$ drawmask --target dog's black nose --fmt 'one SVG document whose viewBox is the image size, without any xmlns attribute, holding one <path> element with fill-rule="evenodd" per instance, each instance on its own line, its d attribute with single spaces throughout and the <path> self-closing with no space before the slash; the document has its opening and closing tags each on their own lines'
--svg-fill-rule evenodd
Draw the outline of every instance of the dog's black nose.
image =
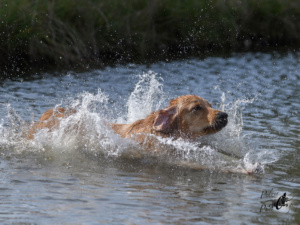
<svg viewBox="0 0 300 225">
<path fill-rule="evenodd" d="M 223 112 L 218 112 L 215 117 L 214 126 L 216 130 L 219 130 L 223 128 L 227 125 L 228 122 L 227 117 L 228 119 L 228 114 Z"/>
<path fill-rule="evenodd" d="M 216 116 L 217 119 L 226 120 L 227 120 L 228 116 L 228 114 L 223 112 L 218 112 Z"/>
</svg>

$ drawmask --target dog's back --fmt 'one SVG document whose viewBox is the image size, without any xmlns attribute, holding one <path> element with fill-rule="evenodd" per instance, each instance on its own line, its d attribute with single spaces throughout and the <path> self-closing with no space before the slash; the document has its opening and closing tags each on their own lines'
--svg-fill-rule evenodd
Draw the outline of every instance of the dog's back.
<svg viewBox="0 0 300 225">
<path fill-rule="evenodd" d="M 227 125 L 227 114 L 218 110 L 212 108 L 208 102 L 202 98 L 194 95 L 185 95 L 172 100 L 167 108 L 154 112 L 149 115 L 144 119 L 139 120 L 131 124 L 108 124 L 116 133 L 121 135 L 124 138 L 133 138 L 143 144 L 146 134 L 152 134 L 156 136 L 165 137 L 192 139 L 205 135 L 218 132 Z M 42 129 L 46 128 L 50 131 L 58 127 L 61 119 L 67 117 L 76 112 L 75 110 L 58 107 L 56 108 L 47 110 L 40 118 L 40 121 L 36 122 L 31 126 L 26 135 L 27 138 L 32 139 L 35 133 Z"/>
</svg>

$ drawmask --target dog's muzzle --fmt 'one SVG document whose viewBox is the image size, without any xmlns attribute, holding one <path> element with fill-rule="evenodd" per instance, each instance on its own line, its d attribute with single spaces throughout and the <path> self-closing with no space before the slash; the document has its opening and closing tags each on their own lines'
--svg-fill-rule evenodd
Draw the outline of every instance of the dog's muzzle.
<svg viewBox="0 0 300 225">
<path fill-rule="evenodd" d="M 213 124 L 213 128 L 217 130 L 224 128 L 227 125 L 228 121 L 228 114 L 223 112 L 218 112 L 216 115 L 215 120 Z"/>
</svg>

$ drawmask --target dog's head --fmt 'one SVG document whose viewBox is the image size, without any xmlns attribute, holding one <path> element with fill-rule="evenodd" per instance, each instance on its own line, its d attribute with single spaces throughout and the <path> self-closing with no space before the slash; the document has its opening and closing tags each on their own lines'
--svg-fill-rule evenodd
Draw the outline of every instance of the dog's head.
<svg viewBox="0 0 300 225">
<path fill-rule="evenodd" d="M 181 137 L 196 138 L 205 135 L 215 133 L 219 131 L 226 126 L 228 121 L 227 119 L 228 115 L 225 113 L 218 110 L 212 108 L 210 103 L 204 99 L 195 95 L 185 95 L 177 98 L 170 101 L 169 107 L 166 108 L 157 112 L 153 125 L 153 129 L 158 132 L 167 133 L 179 133 Z"/>
</svg>

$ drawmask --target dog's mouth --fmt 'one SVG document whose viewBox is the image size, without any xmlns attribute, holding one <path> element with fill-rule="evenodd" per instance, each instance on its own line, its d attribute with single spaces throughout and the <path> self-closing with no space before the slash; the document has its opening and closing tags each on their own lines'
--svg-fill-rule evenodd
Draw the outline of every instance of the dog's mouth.
<svg viewBox="0 0 300 225">
<path fill-rule="evenodd" d="M 212 126 L 213 129 L 218 130 L 222 129 L 223 128 L 227 125 L 228 121 L 228 120 L 227 118 L 223 118 L 221 119 L 215 120 Z"/>
<path fill-rule="evenodd" d="M 216 118 L 213 123 L 213 124 L 205 128 L 204 129 L 205 132 L 210 133 L 214 133 L 219 131 L 227 125 L 228 121 L 228 115 L 226 113 L 220 112 L 219 112 L 216 117 Z"/>
</svg>

